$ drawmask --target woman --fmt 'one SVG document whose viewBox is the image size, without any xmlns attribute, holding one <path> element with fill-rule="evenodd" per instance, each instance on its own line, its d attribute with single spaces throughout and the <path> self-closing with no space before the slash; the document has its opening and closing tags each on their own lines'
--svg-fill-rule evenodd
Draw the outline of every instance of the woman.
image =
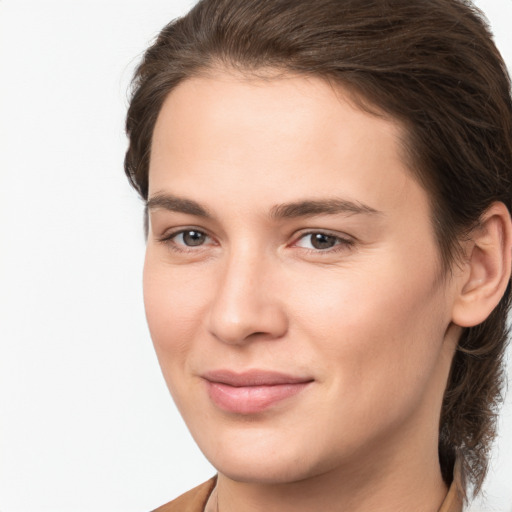
<svg viewBox="0 0 512 512">
<path fill-rule="evenodd" d="M 509 76 L 477 10 L 459 0 L 293 0 L 206 0 L 163 29 L 136 72 L 127 125 L 130 142 L 125 164 L 127 175 L 147 204 L 147 248 L 143 282 L 147 319 L 162 371 L 175 401 L 199 447 L 219 472 L 216 478 L 157 510 L 218 511 L 459 511 L 472 489 L 477 493 L 486 471 L 488 449 L 495 432 L 495 406 L 500 390 L 509 301 L 512 236 L 511 220 L 512 110 Z"/>
</svg>

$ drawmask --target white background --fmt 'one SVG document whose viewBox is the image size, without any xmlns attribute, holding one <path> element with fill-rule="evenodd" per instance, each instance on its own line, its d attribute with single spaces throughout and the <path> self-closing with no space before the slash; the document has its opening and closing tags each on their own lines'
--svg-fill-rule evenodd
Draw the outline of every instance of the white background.
<svg viewBox="0 0 512 512">
<path fill-rule="evenodd" d="M 210 477 L 214 472 L 195 446 L 168 396 L 147 332 L 142 304 L 141 271 L 144 249 L 142 230 L 142 205 L 124 178 L 122 164 L 126 143 L 123 127 L 129 81 L 138 57 L 163 25 L 189 8 L 193 0 L 87 0 L 0 0 L 0 473 L 0 511 L 5 512 L 147 511 Z M 512 399 L 510 395 L 501 421 L 501 436 L 488 482 L 486 505 L 474 504 L 473 511 L 512 512 Z M 499 48 L 512 68 L 512 0 L 481 0 L 477 3 L 489 15 Z"/>
</svg>

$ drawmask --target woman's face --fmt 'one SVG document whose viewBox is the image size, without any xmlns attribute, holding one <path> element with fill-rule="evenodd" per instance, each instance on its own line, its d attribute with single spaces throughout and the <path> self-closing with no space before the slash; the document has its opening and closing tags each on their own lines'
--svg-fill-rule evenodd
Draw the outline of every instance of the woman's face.
<svg viewBox="0 0 512 512">
<path fill-rule="evenodd" d="M 364 461 L 385 459 L 386 452 L 396 463 L 402 452 L 421 454 L 418 438 L 435 450 L 441 400 L 458 331 L 450 325 L 454 291 L 450 280 L 442 279 L 427 195 L 409 173 L 401 154 L 400 127 L 392 121 L 365 113 L 354 106 L 342 90 L 336 91 L 320 79 L 290 76 L 259 81 L 220 71 L 214 75 L 186 80 L 169 95 L 160 113 L 154 132 L 149 179 L 150 226 L 144 273 L 144 292 L 148 324 L 162 370 L 174 399 L 198 445 L 220 472 L 238 480 L 265 482 L 296 481 Z"/>
</svg>

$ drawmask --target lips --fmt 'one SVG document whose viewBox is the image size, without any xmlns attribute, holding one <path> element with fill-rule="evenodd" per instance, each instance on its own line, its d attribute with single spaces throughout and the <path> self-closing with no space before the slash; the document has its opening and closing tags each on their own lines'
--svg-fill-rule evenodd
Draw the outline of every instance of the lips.
<svg viewBox="0 0 512 512">
<path fill-rule="evenodd" d="M 312 383 L 314 379 L 293 376 L 275 372 L 256 370 L 239 373 L 226 370 L 207 372 L 203 377 L 206 382 L 209 396 L 216 406 L 225 411 L 238 414 L 255 414 L 264 411 L 274 405 L 290 398 L 303 391 L 308 385 Z"/>
</svg>

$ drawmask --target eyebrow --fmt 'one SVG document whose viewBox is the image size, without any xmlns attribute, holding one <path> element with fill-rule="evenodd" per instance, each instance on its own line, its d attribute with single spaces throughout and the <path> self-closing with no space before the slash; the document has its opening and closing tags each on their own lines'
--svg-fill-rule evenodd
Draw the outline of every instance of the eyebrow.
<svg viewBox="0 0 512 512">
<path fill-rule="evenodd" d="M 208 218 L 212 218 L 212 215 L 205 208 L 195 201 L 167 194 L 157 194 L 149 199 L 146 203 L 147 210 L 163 209 L 174 212 L 187 214 L 200 217 Z"/>
<path fill-rule="evenodd" d="M 308 199 L 289 203 L 285 203 L 273 206 L 270 211 L 270 219 L 277 220 L 291 218 L 309 217 L 319 215 L 332 215 L 343 214 L 347 215 L 361 214 L 380 215 L 382 212 L 360 202 L 336 198 L 329 198 L 320 200 Z M 208 218 L 213 218 L 213 215 L 199 203 L 191 199 L 183 198 L 168 194 L 156 194 L 147 201 L 146 206 L 147 210 L 163 209 L 174 212 L 187 214 L 199 217 Z"/>
<path fill-rule="evenodd" d="M 306 200 L 278 205 L 276 205 L 271 209 L 270 216 L 273 219 L 279 219 L 305 217 L 318 215 L 357 214 L 365 214 L 378 215 L 383 213 L 363 203 L 342 199 L 332 198 L 321 200 Z"/>
</svg>

